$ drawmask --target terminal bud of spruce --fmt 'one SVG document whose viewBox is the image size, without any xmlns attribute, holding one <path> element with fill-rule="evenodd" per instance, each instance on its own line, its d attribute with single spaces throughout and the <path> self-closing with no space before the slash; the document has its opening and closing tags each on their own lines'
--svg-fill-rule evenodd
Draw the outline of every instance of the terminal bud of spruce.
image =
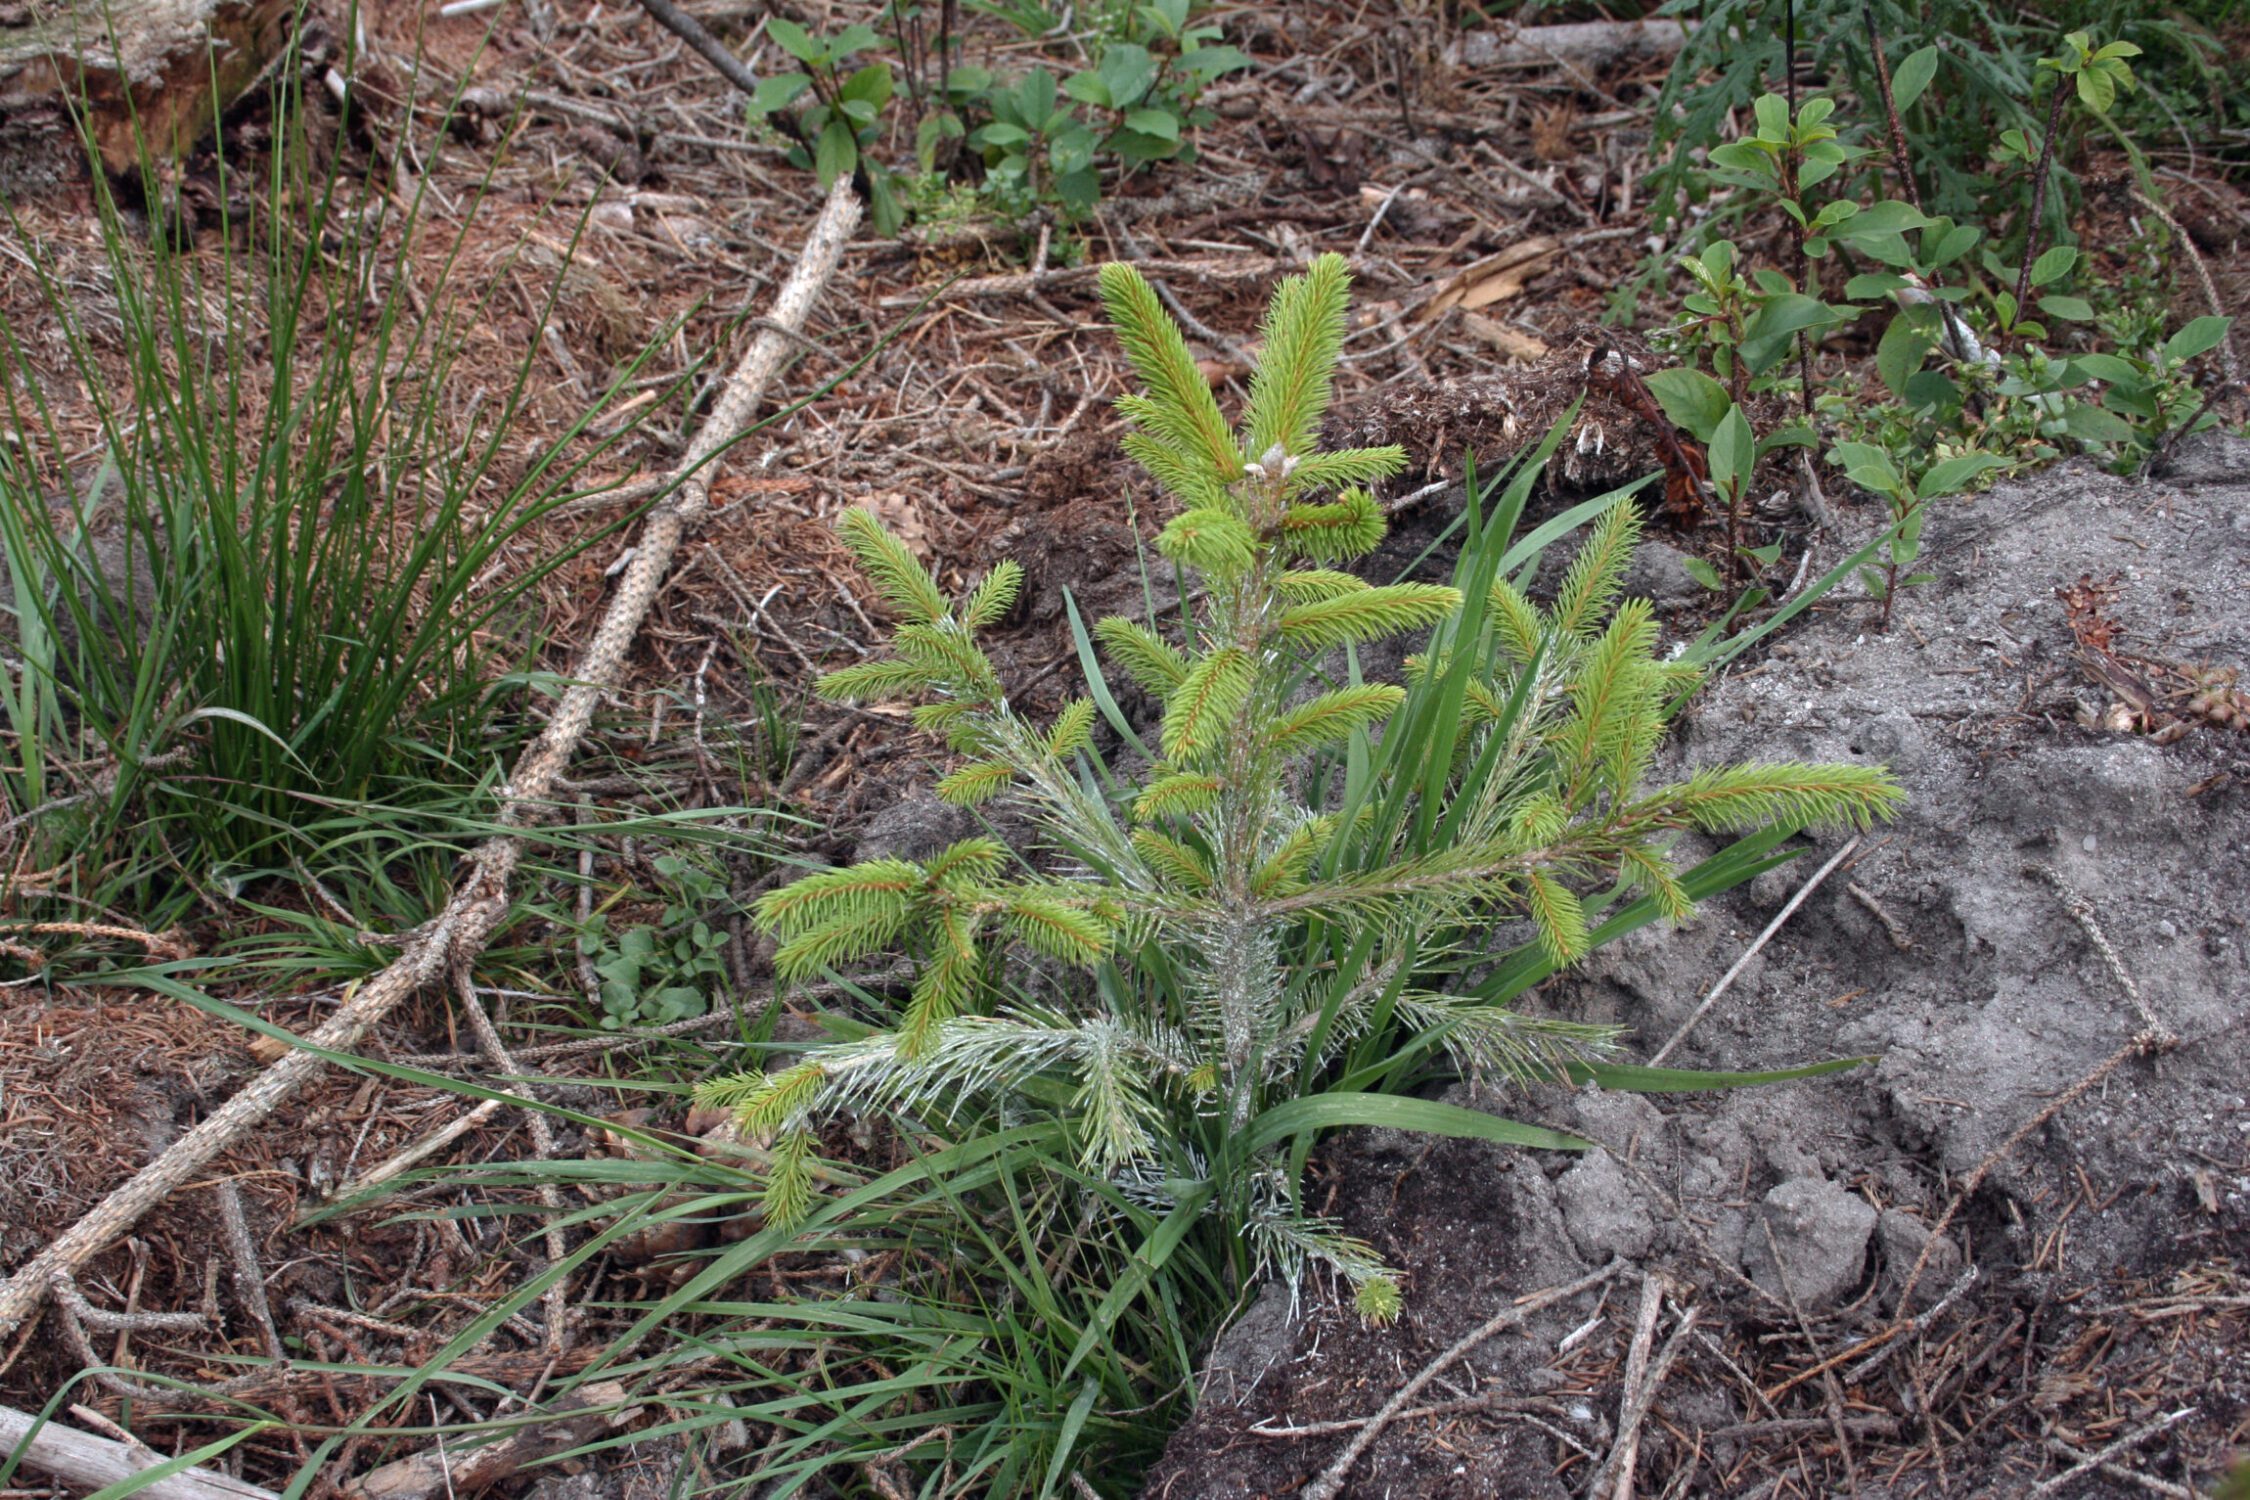
<svg viewBox="0 0 2250 1500">
<path fill-rule="evenodd" d="M 876 1109 L 933 1125 L 962 1118 L 1059 1122 L 1085 1171 L 1108 1179 L 1108 1198 L 1192 1221 L 1215 1214 L 1250 1277 L 1322 1266 L 1348 1284 L 1363 1317 L 1389 1322 L 1401 1307 L 1398 1277 L 1370 1247 L 1303 1207 L 1295 1147 L 1309 1132 L 1409 1109 L 1418 1126 L 1561 1147 L 1580 1143 L 1435 1102 L 1360 1092 L 1332 1080 L 1370 1039 L 1484 1077 L 1583 1079 L 1613 1033 L 1463 994 L 1496 925 L 1528 917 L 1543 962 L 1568 964 L 1593 942 L 1583 894 L 1624 886 L 1675 919 L 1691 904 L 1665 848 L 1675 832 L 1870 823 L 1897 800 L 1887 775 L 1862 766 L 1725 766 L 1652 790 L 1641 785 L 1693 671 L 1655 657 L 1656 623 L 1645 601 L 1618 602 L 1639 523 L 1623 499 L 1609 507 L 1545 608 L 1488 565 L 1471 595 L 1430 582 L 1372 584 L 1336 566 L 1374 549 L 1386 523 L 1369 487 L 1404 464 L 1398 447 L 1322 451 L 1316 443 L 1344 334 L 1348 272 L 1331 254 L 1276 290 L 1240 428 L 1228 424 L 1178 329 L 1131 266 L 1105 266 L 1100 289 L 1143 389 L 1120 400 L 1126 451 L 1162 483 L 1179 508 L 1157 537 L 1198 617 L 1184 643 L 1139 620 L 1103 619 L 1093 631 L 1109 661 L 1164 705 L 1142 781 L 1123 787 L 1092 758 L 1099 689 L 1038 725 L 1010 706 L 975 634 L 1003 616 L 1023 575 L 1009 562 L 955 600 L 865 511 L 848 512 L 840 530 L 898 621 L 893 654 L 830 674 L 818 690 L 839 700 L 913 700 L 915 724 L 962 757 L 938 791 L 964 806 L 1011 794 L 1043 830 L 1042 858 L 970 837 L 926 860 L 883 859 L 800 878 L 756 904 L 785 982 L 879 953 L 907 953 L 918 975 L 892 1027 L 812 1050 L 785 1070 L 719 1079 L 698 1092 L 775 1141 L 766 1189 L 773 1223 L 801 1222 L 811 1203 L 811 1125 L 829 1111 Z M 1332 678 L 1338 649 L 1422 630 L 1433 634 L 1403 685 Z M 1005 986 L 1011 954 L 1045 960 L 1038 1001 Z"/>
</svg>

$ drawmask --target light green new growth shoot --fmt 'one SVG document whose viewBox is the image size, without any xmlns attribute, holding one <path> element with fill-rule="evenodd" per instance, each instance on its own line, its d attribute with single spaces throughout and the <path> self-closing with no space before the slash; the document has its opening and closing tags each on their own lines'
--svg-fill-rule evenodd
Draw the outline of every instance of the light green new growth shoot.
<svg viewBox="0 0 2250 1500">
<path fill-rule="evenodd" d="M 1333 567 L 1370 551 L 1385 534 L 1384 515 L 1367 487 L 1404 463 L 1398 448 L 1320 452 L 1316 440 L 1341 345 L 1348 279 L 1343 258 L 1328 254 L 1276 293 L 1242 427 L 1230 429 L 1176 327 L 1129 265 L 1105 266 L 1100 288 L 1145 391 L 1122 400 L 1127 448 L 1181 504 L 1156 547 L 1202 586 L 1190 645 L 1121 618 L 1095 628 L 1111 662 L 1164 704 L 1155 763 L 1138 787 L 1107 796 L 1087 766 L 1096 709 L 1078 700 L 1042 728 L 1013 710 L 973 634 L 1006 611 L 1022 573 L 1005 562 L 962 600 L 949 602 L 914 557 L 861 511 L 846 516 L 843 534 L 899 619 L 894 655 L 827 676 L 820 691 L 842 699 L 919 699 L 915 720 L 966 758 L 939 789 L 959 804 L 1017 796 L 1053 842 L 1052 868 L 1025 870 L 996 839 L 970 838 L 923 862 L 889 858 L 804 878 L 759 902 L 784 980 L 904 948 L 920 974 L 894 1028 L 817 1049 L 781 1072 L 722 1078 L 700 1092 L 783 1142 L 768 1187 L 777 1208 L 806 1204 L 809 1123 L 841 1106 L 939 1121 L 1000 1095 L 1068 1116 L 1084 1167 L 1176 1212 L 1219 1212 L 1252 1253 L 1244 1273 L 1323 1266 L 1349 1282 L 1364 1316 L 1393 1316 L 1399 1288 L 1377 1254 L 1302 1208 L 1289 1149 L 1307 1127 L 1372 1116 L 1371 1095 L 1322 1093 L 1336 1057 L 1382 1027 L 1432 1034 L 1465 1073 L 1566 1078 L 1610 1045 L 1610 1033 L 1423 986 L 1449 933 L 1481 946 L 1492 927 L 1528 916 L 1549 959 L 1567 964 L 1589 947 L 1588 895 L 1616 883 L 1643 891 L 1675 919 L 1691 904 L 1664 848 L 1673 832 L 1869 822 L 1893 805 L 1896 787 L 1871 767 L 1789 765 L 1720 767 L 1652 791 L 1640 786 L 1691 673 L 1654 657 L 1655 622 L 1645 601 L 1616 604 L 1639 524 L 1627 503 L 1611 506 L 1545 610 L 1495 574 L 1481 599 L 1425 582 L 1375 585 Z M 1409 687 L 1348 681 L 1307 695 L 1302 685 L 1340 648 L 1434 627 L 1431 648 L 1408 668 L 1418 690 L 1472 652 L 1458 742 L 1386 761 L 1422 782 L 1403 820 L 1336 796 L 1317 768 L 1408 735 Z M 1008 950 L 1050 962 L 1043 1002 L 997 1003 Z M 1333 1108 L 1326 1118 L 1273 1112 L 1309 1093 Z M 1088 972 L 1077 984 L 1052 982 L 1053 963 Z"/>
</svg>

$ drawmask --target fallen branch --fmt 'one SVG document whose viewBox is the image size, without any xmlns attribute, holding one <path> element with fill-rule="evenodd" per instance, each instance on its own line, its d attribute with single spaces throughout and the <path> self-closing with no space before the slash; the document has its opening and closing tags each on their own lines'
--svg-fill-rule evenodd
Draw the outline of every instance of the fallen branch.
<svg viewBox="0 0 2250 1500">
<path fill-rule="evenodd" d="M 2185 1486 L 2139 1473 L 2114 1462 L 2099 1460 L 2099 1455 L 2094 1455 L 2097 1471 L 2110 1478 L 2131 1484 L 2170 1500 L 2200 1500 L 2195 1492 Z M 2049 1451 L 2074 1461 L 2085 1461 L 2090 1457 L 2087 1453 L 2057 1438 L 2049 1437 L 2045 1443 Z"/>
<path fill-rule="evenodd" d="M 444 910 L 388 967 L 352 990 L 344 1003 L 297 1049 L 276 1061 L 0 1284 L 0 1339 L 5 1337 L 42 1305 L 56 1271 L 73 1272 L 175 1192 L 322 1069 L 328 1053 L 349 1051 L 400 1002 L 479 955 L 508 908 L 508 883 L 522 853 L 522 839 L 510 831 L 478 845 Z M 789 336 L 763 328 L 734 371 L 715 409 L 673 475 L 679 488 L 649 515 L 627 569 L 546 730 L 524 755 L 509 783 L 499 822 L 509 829 L 529 827 L 542 816 L 556 781 L 617 674 L 686 531 L 706 514 L 711 467 L 747 429 L 750 417 L 793 344 Z M 800 328 L 835 270 L 862 210 L 847 181 L 832 189 L 793 273 L 776 300 L 773 323 Z"/>
<path fill-rule="evenodd" d="M 1301 1500 L 1335 1500 L 1354 1465 L 1387 1426 L 1439 1374 L 1505 1328 L 1516 1324 L 1543 1308 L 1607 1282 L 1625 1269 L 1626 1261 L 1615 1258 L 1604 1267 L 1572 1283 L 1531 1294 L 1509 1305 L 1443 1352 L 1392 1395 L 1326 1469 L 1300 1491 Z"/>
<path fill-rule="evenodd" d="M 102 1438 L 50 1421 L 40 1425 L 33 1416 L 10 1408 L 0 1408 L 0 1456 L 15 1454 L 22 1463 L 63 1480 L 74 1489 L 93 1490 L 130 1481 L 162 1460 L 148 1449 Z M 142 1486 L 134 1492 L 147 1500 L 279 1500 L 274 1493 L 206 1468 L 187 1468 Z"/>
<path fill-rule="evenodd" d="M 1573 72 L 1668 61 L 1684 48 L 1692 23 L 1653 19 L 1633 21 L 1601 21 L 1518 27 L 1486 27 L 1465 32 L 1446 52 L 1447 63 L 1470 69 L 1561 67 Z"/>
<path fill-rule="evenodd" d="M 509 1052 L 477 994 L 470 963 L 464 958 L 453 967 L 453 980 L 460 1005 L 487 1063 L 500 1078 L 519 1077 L 522 1071 Z M 525 1083 L 503 1083 L 502 1091 L 525 1102 L 524 1112 L 536 1159 L 549 1162 L 555 1156 L 551 1124 Z M 549 1353 L 559 1355 L 568 1348 L 568 1315 L 566 1279 L 558 1274 L 550 1281 L 543 1298 L 548 1317 L 544 1345 Z M 537 1191 L 551 1218 L 543 1235 L 550 1270 L 566 1260 L 567 1246 L 563 1232 L 555 1226 L 564 1212 L 560 1190 L 552 1181 L 542 1179 Z"/>
<path fill-rule="evenodd" d="M 2038 876 L 2053 887 L 2066 910 L 2085 933 L 2140 1020 L 2148 1046 L 2167 1051 L 2178 1045 L 2178 1036 L 2150 1007 L 2128 968 L 2100 925 L 2093 905 L 2079 894 L 2052 865 L 2035 863 L 2027 867 L 2027 872 Z"/>
<path fill-rule="evenodd" d="M 2054 1494 L 2079 1478 L 2196 1414 L 2197 1407 L 2186 1407 L 2161 1416 L 2141 1425 L 2083 1459 L 2072 1468 L 2041 1483 L 2028 1493 L 2034 1497 Z"/>
<path fill-rule="evenodd" d="M 1629 1347 L 1623 1382 L 1617 1438 L 1588 1491 L 1593 1500 L 1629 1500 L 1633 1469 L 1633 1450 L 1637 1449 L 1637 1422 L 1627 1420 L 1647 1379 L 1654 1332 L 1662 1307 L 1666 1283 L 1657 1273 L 1644 1271 L 1634 1333 Z M 1622 1493 L 1613 1492 L 1613 1481 Z"/>
<path fill-rule="evenodd" d="M 909 293 L 883 298 L 879 304 L 884 309 L 913 309 L 930 302 L 946 303 L 988 298 L 1020 297 L 1092 283 L 1098 278 L 1101 266 L 1089 264 L 956 280 L 930 292 Z M 1193 284 L 1265 280 L 1301 271 L 1301 263 L 1284 258 L 1255 256 L 1216 256 L 1195 258 L 1131 260 L 1150 279 L 1174 277 Z"/>
<path fill-rule="evenodd" d="M 381 1466 L 341 1486 L 341 1493 L 352 1500 L 426 1500 L 481 1489 L 513 1476 L 528 1465 L 593 1442 L 634 1416 L 625 1386 L 618 1382 L 599 1382 L 576 1392 L 564 1410 L 488 1445 L 466 1449 L 441 1445 Z"/>
<path fill-rule="evenodd" d="M 1650 1274 L 1644 1278 L 1643 1308 L 1629 1360 L 1616 1441 L 1590 1492 L 1595 1499 L 1630 1500 L 1634 1491 L 1640 1433 L 1649 1411 L 1683 1345 L 1694 1332 L 1698 1309 L 1689 1306 L 1651 1365 L 1648 1351 L 1656 1320 L 1655 1310 L 1660 1304 L 1665 1287 L 1662 1279 Z"/>
<path fill-rule="evenodd" d="M 477 1127 L 502 1107 L 503 1099 L 491 1098 L 458 1116 L 446 1125 L 429 1133 L 358 1177 L 335 1188 L 325 1195 L 331 1201 L 351 1198 L 397 1176 Z"/>
</svg>

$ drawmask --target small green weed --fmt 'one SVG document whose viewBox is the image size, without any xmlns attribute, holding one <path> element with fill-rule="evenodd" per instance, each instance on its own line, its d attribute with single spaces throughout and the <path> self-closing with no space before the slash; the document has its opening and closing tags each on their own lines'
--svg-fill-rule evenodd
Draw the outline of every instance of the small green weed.
<svg viewBox="0 0 2250 1500">
<path fill-rule="evenodd" d="M 1648 183 L 1659 218 L 1679 222 L 1696 206 L 1709 209 L 1708 235 L 1731 235 L 1750 207 L 1714 198 L 1715 184 L 1701 175 L 1697 155 L 1721 144 L 1726 120 L 1752 108 L 1771 80 L 1785 77 L 1793 44 L 1798 76 L 1829 79 L 1872 111 L 1883 94 L 1869 37 L 1944 38 L 1926 60 L 1920 88 L 1907 64 L 1892 63 L 1903 127 L 1914 140 L 1921 206 L 1956 222 L 1998 225 L 2015 219 L 2028 197 L 2021 158 L 2013 171 L 1992 169 L 1994 146 L 2011 130 L 2036 144 L 2044 123 L 2032 100 L 2041 65 L 2067 33 L 2083 32 L 2129 43 L 2158 63 L 2168 85 L 2193 89 L 2220 86 L 2226 54 L 2188 7 L 2152 7 L 2129 0 L 2067 0 L 2031 7 L 1981 0 L 1790 0 L 1785 9 L 1762 0 L 1669 0 L 1657 14 L 1694 20 L 1697 28 L 1671 69 L 1656 104 L 1657 146 L 1670 152 Z M 2172 128 L 2176 119 L 2155 106 L 2129 119 L 2112 119 L 2106 105 L 2071 125 L 2064 152 L 2093 132 L 2113 141 Z M 2051 241 L 2065 230 L 2078 206 L 2076 182 L 2059 173 L 2038 229 Z M 1881 196 L 1864 181 L 1845 196 Z M 1646 290 L 1644 283 L 1625 290 L 1628 299 Z"/>
<path fill-rule="evenodd" d="M 600 1026 L 611 1031 L 665 1023 L 706 1015 L 731 981 L 724 954 L 729 937 L 711 921 L 728 902 L 726 883 L 721 873 L 680 855 L 662 855 L 650 864 L 667 889 L 658 921 L 613 928 L 606 909 L 595 912 L 576 938 L 579 950 L 599 979 Z"/>
<path fill-rule="evenodd" d="M 819 173 L 824 185 L 855 170 L 866 179 L 877 229 L 893 233 L 913 208 L 943 202 L 949 188 L 967 186 L 987 213 L 1015 220 L 1046 204 L 1076 220 L 1098 203 L 1104 168 L 1130 172 L 1156 162 L 1194 160 L 1193 130 L 1214 118 L 1196 102 L 1212 81 L 1249 65 L 1248 56 L 1221 41 L 1218 27 L 1193 24 L 1194 0 L 1107 5 L 1089 18 L 1085 66 L 1059 75 L 1042 65 L 1012 76 L 956 60 L 950 3 L 932 51 L 923 6 L 895 0 L 885 13 L 892 35 L 860 23 L 824 39 L 781 17 L 768 19 L 766 33 L 800 68 L 764 79 L 749 107 L 753 121 L 791 110 L 799 141 L 791 160 Z M 1070 19 L 1026 5 L 971 7 L 1004 17 L 1036 39 L 1069 29 Z M 914 171 L 888 165 L 882 147 L 895 128 L 912 129 Z"/>
<path fill-rule="evenodd" d="M 1849 480 L 1884 498 L 1893 515 L 1882 558 L 1861 574 L 1887 625 L 1898 590 L 1927 576 L 1913 571 L 1929 502 L 2001 472 L 2075 452 L 2099 452 L 2121 471 L 2139 467 L 2164 445 L 2213 420 L 2185 367 L 2226 340 L 2228 319 L 2198 317 L 2166 337 L 2160 317 L 2095 283 L 2077 246 L 2044 243 L 2042 203 L 2070 102 L 2101 120 L 2136 85 L 2134 44 L 2073 32 L 2031 71 L 2049 90 L 2043 131 L 2004 133 L 1998 155 L 2031 168 L 2015 262 L 2004 261 L 1984 227 L 1887 197 L 1862 202 L 1869 181 L 1859 169 L 1883 151 L 1847 140 L 1834 99 L 1815 95 L 1794 109 L 1776 93 L 1757 97 L 1751 133 L 1711 149 L 1695 176 L 1732 221 L 1778 210 L 1796 242 L 1796 273 L 1744 266 L 1733 241 L 1717 237 L 1680 261 L 1693 286 L 1663 344 L 1688 362 L 1648 382 L 1675 422 L 1710 444 L 1758 391 L 1793 394 L 1805 419 L 1770 432 L 1754 449 L 1812 441 L 1815 421 L 1841 435 L 1827 456 Z M 1811 388 L 1810 340 L 1892 303 L 1876 347 L 1874 369 L 1887 400 Z M 1895 116 L 1908 115 L 1940 75 L 1947 53 L 1935 44 L 1910 52 L 1875 85 Z M 1713 450 L 1713 478 L 1728 508 L 1730 552 L 1739 562 L 1764 559 L 1738 535 L 1746 475 Z M 1748 451 L 1728 427 L 1730 459 Z M 1878 141 L 1883 133 L 1862 123 L 1851 132 Z M 1842 300 L 1822 287 L 1842 280 Z"/>
<path fill-rule="evenodd" d="M 296 881 L 349 870 L 352 883 L 398 859 L 442 865 L 527 727 L 511 706 L 529 685 L 537 584 L 608 530 L 543 543 L 529 567 L 502 570 L 503 555 L 577 492 L 573 481 L 625 433 L 596 440 L 586 429 L 639 368 L 630 362 L 597 402 L 501 480 L 502 443 L 524 426 L 537 340 L 502 389 L 459 431 L 461 336 L 508 277 L 438 289 L 425 316 L 408 308 L 419 205 L 361 213 L 380 193 L 333 157 L 276 148 L 251 223 L 225 223 L 208 253 L 137 233 L 96 169 L 96 204 L 120 331 L 98 336 L 33 235 L 18 234 L 59 335 L 0 325 L 0 407 L 16 440 L 0 447 L 0 532 L 23 667 L 8 680 L 9 760 L 0 770 L 19 869 L 59 870 L 65 896 L 123 906 L 162 927 L 203 893 L 225 897 L 269 874 Z M 95 404 L 106 483 L 74 483 L 72 440 L 49 401 L 52 350 Z M 305 103 L 288 82 L 274 92 L 275 139 L 290 140 Z M 103 364 L 103 348 L 122 343 L 124 380 Z M 104 546 L 119 554 L 116 568 L 88 562 Z"/>
</svg>

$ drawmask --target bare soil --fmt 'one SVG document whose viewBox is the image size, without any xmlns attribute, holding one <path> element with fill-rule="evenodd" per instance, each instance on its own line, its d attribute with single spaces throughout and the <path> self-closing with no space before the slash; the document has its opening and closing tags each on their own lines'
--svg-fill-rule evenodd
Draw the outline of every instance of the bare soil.
<svg viewBox="0 0 2250 1500">
<path fill-rule="evenodd" d="M 2190 448 L 2169 476 L 2139 485 L 2072 464 L 1948 508 L 1930 527 L 1935 583 L 1907 594 L 1888 633 L 1865 605 L 1820 606 L 1758 663 L 1732 672 L 1692 706 L 1676 752 L 1681 767 L 1735 759 L 1876 760 L 1896 770 L 1911 801 L 1815 888 L 1666 1061 L 1744 1071 L 1859 1055 L 1867 1064 L 1828 1078 L 1712 1095 L 1508 1094 L 1493 1109 L 1598 1141 L 1584 1159 L 1364 1132 L 1335 1142 L 1322 1167 L 1333 1211 L 1411 1272 L 1409 1312 L 1398 1328 L 1374 1332 L 1312 1305 L 1292 1324 L 1261 1304 L 1219 1343 L 1202 1403 L 1147 1488 L 1162 1500 L 1290 1494 L 1338 1456 L 1351 1431 L 1289 1432 L 1365 1418 L 1437 1353 L 1510 1302 L 1622 1259 L 1615 1279 L 1491 1339 L 1446 1372 L 1352 1469 L 1346 1496 L 1579 1495 L 1615 1444 L 1643 1286 L 1662 1289 L 1656 1344 L 1696 1317 L 1639 1433 L 1642 1493 L 2021 1496 L 2123 1437 L 2119 1468 L 2072 1480 L 2072 1494 L 2189 1493 L 2221 1477 L 2250 1426 L 2250 967 L 2249 736 L 2186 714 L 2180 671 L 2250 661 L 2250 443 L 2226 439 Z M 1540 1005 L 1625 1026 L 1636 1057 L 1659 1050 L 1843 840 L 1830 835 L 1674 930 L 1644 928 L 1545 989 Z M 2070 620 L 2083 578 L 2102 589 L 2107 667 Z M 2155 690 L 2155 715 L 2135 720 L 2113 688 L 2117 663 Z"/>
</svg>

